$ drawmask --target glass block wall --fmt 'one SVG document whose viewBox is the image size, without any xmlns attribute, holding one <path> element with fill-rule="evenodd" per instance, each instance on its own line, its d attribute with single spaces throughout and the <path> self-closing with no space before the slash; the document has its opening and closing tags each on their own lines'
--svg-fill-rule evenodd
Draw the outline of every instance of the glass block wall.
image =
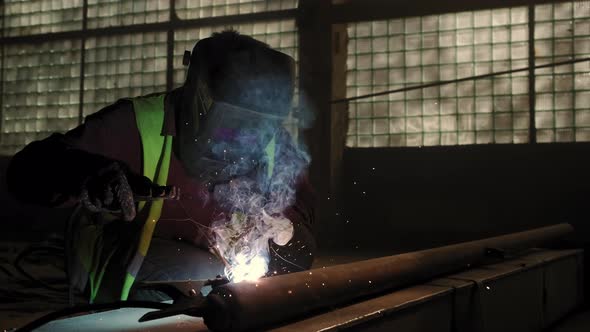
<svg viewBox="0 0 590 332">
<path fill-rule="evenodd" d="M 121 98 L 138 96 L 156 92 L 164 92 L 166 88 L 167 36 L 165 32 L 153 32 L 86 39 L 85 50 L 86 54 L 84 76 L 84 115 L 88 115 L 97 111 L 101 108 Z"/>
<path fill-rule="evenodd" d="M 81 29 L 83 16 L 82 9 L 83 0 L 36 0 L 32 1 L 22 0 L 4 0 L 3 4 L 5 12 L 5 19 L 4 36 L 14 36 L 76 30 Z"/>
<path fill-rule="evenodd" d="M 75 40 L 65 40 L 32 45 L 25 45 L 5 46 L 3 64 L 2 127 L 2 141 L 0 145 L 0 154 L 12 154 L 33 140 L 44 138 L 54 131 L 65 131 L 78 125 L 80 74 L 80 42 Z"/>
<path fill-rule="evenodd" d="M 179 17 L 183 19 L 194 19 L 220 16 L 246 14 L 277 10 L 292 9 L 297 8 L 298 0 L 178 0 L 176 3 L 176 12 Z"/>
<path fill-rule="evenodd" d="M 89 35 L 85 40 L 83 51 L 81 39 L 58 40 L 41 44 L 29 43 L 7 44 L 1 46 L 6 56 L 2 61 L 3 93 L 1 97 L 2 118 L 0 122 L 0 154 L 11 155 L 33 140 L 41 139 L 53 132 L 64 132 L 78 125 L 80 117 L 91 114 L 121 98 L 142 95 L 167 90 L 167 33 L 145 31 L 122 34 Z M 68 31 L 81 31 L 83 25 L 82 0 L 10 0 L 4 2 L 5 24 L 3 36 L 23 36 Z M 175 34 L 173 83 L 177 86 L 183 83 L 186 69 L 182 64 L 183 51 L 191 48 L 200 39 L 227 28 L 233 28 L 245 34 L 251 35 L 292 56 L 297 57 L 297 30 L 293 19 L 277 21 L 177 30 Z M 170 21 L 170 0 L 106 1 L 88 0 L 87 30 Z M 297 0 L 231 1 L 176 1 L 177 15 L 185 19 L 251 13 L 296 8 Z M 83 107 L 80 115 L 81 60 L 84 56 L 83 93 Z M 285 125 L 296 134 L 296 120 L 291 115 Z"/>
<path fill-rule="evenodd" d="M 293 57 L 297 61 L 298 56 L 297 47 L 298 37 L 295 20 L 284 20 L 260 23 L 255 23 L 220 26 L 179 30 L 175 31 L 174 68 L 174 82 L 175 86 L 181 86 L 185 79 L 187 67 L 182 65 L 183 54 L 185 50 L 191 51 L 197 41 L 203 38 L 209 37 L 212 33 L 222 31 L 228 29 L 232 29 L 266 43 L 271 47 Z M 286 120 L 284 125 L 295 138 L 297 137 L 297 127 L 298 123 L 296 117 L 291 113 Z M 295 108 L 298 98 L 294 98 Z"/>
<path fill-rule="evenodd" d="M 87 26 L 89 29 L 116 26 L 137 24 L 163 22 L 169 20 L 169 16 L 170 0 L 88 0 L 88 17 Z"/>
<path fill-rule="evenodd" d="M 448 80 L 527 66 L 528 52 L 527 12 L 525 8 L 514 8 L 354 24 L 349 27 L 348 96 L 353 96 L 422 84 L 439 80 Z M 402 146 L 489 143 L 522 143 L 528 141 L 528 99 L 527 72 L 498 76 L 492 78 L 388 95 L 350 103 L 350 124 L 347 146 Z M 588 106 L 590 78 L 588 61 L 576 64 L 536 70 L 536 85 L 535 122 L 538 142 L 590 141 L 590 115 Z M 539 5 L 535 7 L 535 61 L 540 64 L 590 56 L 590 1 L 575 1 L 556 4 Z"/>
<path fill-rule="evenodd" d="M 528 47 L 527 7 L 456 13 L 351 24 L 348 28 L 347 93 L 349 97 L 396 89 L 444 80 L 451 80 L 499 71 L 527 67 Z M 396 93 L 349 102 L 349 124 L 347 147 L 374 147 L 506 143 L 523 143 L 528 141 L 528 123 L 529 113 L 527 72 L 494 77 Z"/>
<path fill-rule="evenodd" d="M 535 70 L 536 107 L 535 118 L 537 130 L 537 141 L 542 142 L 557 142 L 590 141 L 590 61 L 573 64 Z M 537 63 L 541 64 L 578 58 L 590 58 L 590 1 L 580 1 L 541 5 L 535 7 L 535 54 Z"/>
</svg>

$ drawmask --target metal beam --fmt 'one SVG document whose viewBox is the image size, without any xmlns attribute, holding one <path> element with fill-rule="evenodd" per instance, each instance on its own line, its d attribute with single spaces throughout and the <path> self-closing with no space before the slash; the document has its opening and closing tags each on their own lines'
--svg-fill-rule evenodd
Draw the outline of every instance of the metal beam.
<svg viewBox="0 0 590 332">
<path fill-rule="evenodd" d="M 80 77 L 79 92 L 79 115 L 78 124 L 82 124 L 84 120 L 84 95 L 85 79 L 84 81 L 85 73 L 86 53 L 85 46 L 86 42 L 86 38 L 84 35 L 80 40 L 80 72 L 79 79 Z M 88 5 L 88 0 L 83 0 L 83 8 L 82 31 L 86 31 L 87 27 Z"/>
<path fill-rule="evenodd" d="M 302 133 L 311 154 L 310 179 L 318 195 L 316 218 L 321 222 L 315 225 L 315 232 L 320 233 L 317 243 L 322 243 L 322 235 L 324 228 L 329 225 L 329 219 L 332 215 L 334 199 L 330 200 L 331 192 L 330 184 L 332 175 L 331 170 L 333 164 L 331 144 L 334 140 L 332 130 L 331 108 L 330 101 L 332 97 L 332 70 L 333 66 L 332 47 L 333 40 L 330 21 L 331 5 L 330 0 L 299 0 L 299 14 L 297 18 L 298 37 L 299 69 L 300 105 L 308 109 L 313 115 L 313 125 Z"/>
<path fill-rule="evenodd" d="M 502 252 L 513 252 L 540 246 L 562 238 L 573 233 L 573 227 L 567 223 L 527 231 L 420 251 L 316 269 L 261 279 L 256 282 L 231 283 L 214 288 L 207 297 L 210 306 L 204 315 L 205 324 L 213 331 L 233 331 L 260 330 L 271 325 L 287 321 L 314 311 L 331 308 L 349 303 L 360 298 L 371 296 L 428 280 L 434 277 L 466 269 L 476 264 L 480 264 L 491 257 L 501 258 Z"/>
<path fill-rule="evenodd" d="M 535 19 L 535 6 L 531 5 L 528 8 L 528 80 L 528 90 L 529 112 L 529 144 L 535 144 L 537 140 L 536 136 L 535 110 L 536 112 L 536 77 L 535 72 L 536 68 L 535 39 L 535 28 L 536 24 Z"/>
<path fill-rule="evenodd" d="M 5 50 L 4 45 L 0 42 L 0 144 L 4 143 L 3 142 L 4 130 L 4 114 L 3 110 L 4 106 L 3 102 L 4 92 L 4 77 L 5 55 Z M 0 1 L 0 13 L 1 17 L 0 22 L 0 40 L 3 39 L 5 32 L 5 27 L 6 23 L 5 14 L 6 11 L 4 1 Z"/>
</svg>

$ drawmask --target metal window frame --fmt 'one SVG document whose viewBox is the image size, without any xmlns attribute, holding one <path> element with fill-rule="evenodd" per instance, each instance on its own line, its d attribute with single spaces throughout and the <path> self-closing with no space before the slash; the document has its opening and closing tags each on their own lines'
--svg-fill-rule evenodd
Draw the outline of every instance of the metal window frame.
<svg viewBox="0 0 590 332">
<path fill-rule="evenodd" d="M 30 44 L 45 42 L 70 40 L 74 43 L 80 42 L 80 71 L 78 123 L 82 123 L 84 119 L 84 100 L 86 53 L 85 45 L 88 38 L 95 37 L 125 35 L 137 33 L 143 33 L 166 32 L 167 36 L 166 73 L 166 90 L 171 90 L 174 84 L 174 32 L 178 30 L 210 26 L 229 25 L 247 23 L 258 23 L 291 19 L 297 20 L 298 14 L 298 8 L 290 9 L 259 12 L 245 14 L 221 16 L 193 19 L 181 19 L 176 13 L 176 0 L 169 0 L 169 17 L 167 21 L 152 23 L 142 23 L 109 27 L 96 28 L 88 29 L 88 0 L 83 0 L 82 7 L 82 29 L 48 33 L 43 33 L 14 36 L 5 36 L 6 26 L 6 9 L 4 1 L 0 3 L 1 24 L 0 31 L 0 105 L 3 105 L 4 85 L 3 79 L 5 55 L 5 45 Z M 0 143 L 2 140 L 4 113 L 0 111 Z"/>
<path fill-rule="evenodd" d="M 176 15 L 175 6 L 175 0 L 170 0 L 170 16 L 168 21 L 163 22 L 136 24 L 103 28 L 87 29 L 87 17 L 83 17 L 83 28 L 79 30 L 5 37 L 5 9 L 4 2 L 0 2 L 2 21 L 0 32 L 0 44 L 5 45 L 43 42 L 52 40 L 79 39 L 82 44 L 81 58 L 85 56 L 84 43 L 85 38 L 109 35 L 116 35 L 149 32 L 167 32 L 168 37 L 166 80 L 167 87 L 172 87 L 174 73 L 172 64 L 174 42 L 173 38 L 174 30 L 207 26 L 247 23 L 252 23 L 290 19 L 294 19 L 297 25 L 306 24 L 309 20 L 309 14 L 314 12 L 306 8 L 301 8 L 301 0 L 297 8 L 281 10 L 193 19 L 181 19 Z M 329 13 L 323 13 L 316 18 L 326 20 L 333 26 L 363 21 L 390 19 L 403 17 L 420 16 L 475 10 L 513 7 L 527 5 L 530 9 L 539 4 L 568 2 L 572 0 L 482 0 L 477 2 L 469 0 L 416 0 L 408 2 L 396 2 L 385 0 L 322 0 L 321 3 L 329 2 Z M 0 47 L 0 76 L 4 67 L 4 47 Z M 3 102 L 2 95 L 4 88 L 4 79 L 0 79 L 0 106 Z M 87 12 L 88 0 L 83 0 L 83 10 Z M 0 136 L 3 128 L 3 118 L 0 113 Z M 533 125 L 530 129 L 534 130 L 534 115 L 532 111 L 530 121 Z M 83 76 L 84 59 L 81 59 L 81 75 Z M 80 90 L 83 95 L 84 83 L 82 78 Z M 80 111 L 83 107 L 83 96 L 80 99 Z M 535 50 L 529 42 L 529 52 Z M 529 81 L 529 87 L 534 86 L 534 81 Z M 78 120 L 82 121 L 82 110 Z M 534 98 L 534 94 L 529 94 L 529 98 Z M 304 67 L 300 68 L 300 72 L 305 71 Z M 533 71 L 528 77 L 535 76 Z M 531 131 L 532 136 L 536 139 L 536 135 Z M 300 59 L 304 56 L 300 51 Z M 322 57 L 332 57 L 328 54 Z M 332 82 L 337 85 L 342 83 Z M 530 143 L 535 141 L 531 138 Z"/>
<path fill-rule="evenodd" d="M 572 0 L 480 0 L 476 1 L 470 0 L 424 0 L 402 1 L 378 0 L 340 0 L 338 5 L 333 5 L 331 15 L 332 23 L 353 23 L 365 21 L 385 20 L 390 19 L 453 13 L 468 11 L 528 6 L 533 6 L 541 4 L 567 2 Z"/>
<path fill-rule="evenodd" d="M 350 1 L 334 11 L 333 17 L 335 22 L 344 23 L 356 23 L 366 21 L 388 20 L 410 17 L 421 17 L 431 15 L 454 13 L 477 10 L 521 7 L 526 6 L 528 14 L 527 18 L 528 36 L 526 41 L 528 45 L 528 84 L 529 114 L 528 143 L 524 144 L 537 144 L 536 111 L 536 68 L 537 70 L 535 50 L 535 28 L 537 21 L 535 17 L 535 6 L 544 4 L 570 3 L 578 0 L 557 0 L 551 1 L 541 0 L 533 1 L 517 0 L 505 1 L 487 0 L 474 3 L 463 1 L 446 1 L 416 0 L 412 4 L 392 2 L 380 0 L 366 0 L 362 4 L 358 1 Z M 430 84 L 423 84 L 422 88 L 418 86 L 409 89 L 420 89 L 448 84 L 457 81 L 475 80 L 485 76 L 492 78 L 508 73 L 512 75 L 511 71 L 493 73 L 489 75 L 476 75 L 458 80 L 441 81 Z M 398 92 L 407 93 L 403 88 L 381 93 L 370 94 L 334 100 L 333 103 L 338 103 L 361 99 L 366 97 Z M 574 125 L 572 142 L 576 142 L 575 111 L 573 117 Z M 373 10 L 362 12 L 361 5 L 365 8 L 369 7 Z M 500 130 L 493 125 L 492 134 Z M 355 117 L 356 127 L 355 131 L 358 131 L 358 119 Z M 403 135 L 407 144 L 407 134 L 405 130 Z M 552 129 L 555 133 L 558 129 L 554 125 Z M 354 140 L 358 143 L 358 132 Z M 405 109 L 403 119 L 407 118 Z M 384 13 L 395 13 L 395 15 L 388 15 Z M 509 131 L 515 132 L 513 127 Z M 492 116 L 492 122 L 496 117 Z M 391 149 L 398 146 L 390 146 Z M 425 132 L 421 131 L 423 137 Z M 398 147 L 409 147 L 405 145 Z M 355 13 L 365 13 L 360 15 Z M 552 55 L 553 60 L 556 55 Z M 575 95 L 575 90 L 571 92 Z M 477 134 L 477 128 L 474 129 Z"/>
</svg>

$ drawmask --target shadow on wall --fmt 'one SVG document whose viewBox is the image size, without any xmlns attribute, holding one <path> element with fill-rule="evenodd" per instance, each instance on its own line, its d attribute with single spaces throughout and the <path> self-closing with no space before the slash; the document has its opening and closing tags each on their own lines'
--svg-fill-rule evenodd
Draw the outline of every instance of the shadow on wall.
<svg viewBox="0 0 590 332">
<path fill-rule="evenodd" d="M 590 242 L 588 219 L 590 192 L 590 143 L 573 143 L 569 144 L 534 144 L 450 146 L 446 147 L 346 149 L 345 154 L 344 175 L 342 185 L 344 192 L 344 209 L 331 228 L 332 247 L 369 249 L 393 251 L 409 251 L 470 240 L 563 222 L 570 222 L 576 226 L 576 240 L 587 246 Z"/>
<path fill-rule="evenodd" d="M 62 234 L 65 226 L 65 222 L 71 213 L 71 209 L 51 209 L 23 203 L 16 200 L 8 193 L 6 185 L 6 170 L 10 161 L 10 157 L 2 156 L 0 158 L 0 225 L 0 240 L 30 240 L 35 241 L 44 238 L 48 234 L 53 232 Z"/>
</svg>

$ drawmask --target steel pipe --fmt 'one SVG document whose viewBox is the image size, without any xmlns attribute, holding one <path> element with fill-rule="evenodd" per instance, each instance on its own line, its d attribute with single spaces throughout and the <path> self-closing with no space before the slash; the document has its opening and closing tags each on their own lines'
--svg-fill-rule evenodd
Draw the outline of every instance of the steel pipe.
<svg viewBox="0 0 590 332">
<path fill-rule="evenodd" d="M 266 278 L 257 281 L 228 284 L 214 288 L 207 297 L 208 307 L 203 318 L 208 328 L 214 331 L 236 331 L 255 330 L 303 316 L 307 313 L 349 303 L 359 298 L 377 294 L 431 279 L 437 276 L 465 269 L 484 261 L 492 248 L 513 251 L 526 249 L 540 246 L 563 237 L 573 232 L 573 227 L 567 223 L 558 225 L 474 241 L 425 250 L 300 272 Z"/>
</svg>

